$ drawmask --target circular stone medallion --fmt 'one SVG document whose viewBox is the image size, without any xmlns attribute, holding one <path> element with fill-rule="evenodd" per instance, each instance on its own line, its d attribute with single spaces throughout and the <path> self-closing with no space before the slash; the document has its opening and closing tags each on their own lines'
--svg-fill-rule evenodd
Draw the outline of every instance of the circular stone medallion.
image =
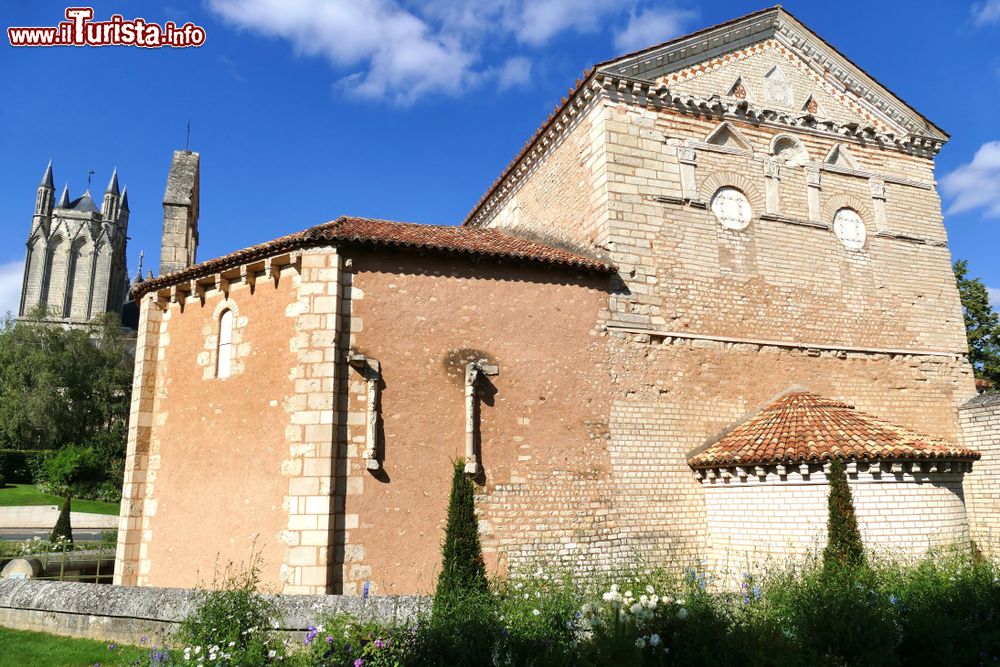
<svg viewBox="0 0 1000 667">
<path fill-rule="evenodd" d="M 854 210 L 847 208 L 842 208 L 835 214 L 834 223 L 834 230 L 837 237 L 847 249 L 857 250 L 863 248 L 866 242 L 866 228 L 861 218 Z"/>
<path fill-rule="evenodd" d="M 719 222 L 724 228 L 734 230 L 744 230 L 749 224 L 752 217 L 752 209 L 746 196 L 738 189 L 731 187 L 722 187 L 714 194 L 711 201 L 711 210 Z"/>
</svg>

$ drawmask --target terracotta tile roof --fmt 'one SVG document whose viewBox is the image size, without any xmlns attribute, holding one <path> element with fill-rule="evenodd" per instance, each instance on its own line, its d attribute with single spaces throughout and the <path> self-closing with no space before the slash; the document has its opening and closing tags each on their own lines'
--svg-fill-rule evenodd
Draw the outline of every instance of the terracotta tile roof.
<svg viewBox="0 0 1000 667">
<path fill-rule="evenodd" d="M 334 243 L 356 243 L 452 253 L 538 263 L 588 271 L 609 272 L 613 270 L 613 266 L 598 259 L 538 242 L 510 235 L 499 230 L 454 226 L 438 226 L 354 217 L 341 217 L 332 221 L 194 265 L 188 268 L 136 284 L 133 288 L 133 299 L 151 291 L 299 248 Z"/>
<path fill-rule="evenodd" d="M 689 458 L 689 465 L 694 468 L 728 465 L 752 465 L 787 462 L 822 461 L 837 458 L 861 460 L 914 460 L 918 459 L 979 460 L 980 454 L 975 451 L 956 447 L 942 440 L 908 430 L 855 410 L 853 406 L 803 391 L 792 391 L 774 401 L 700 452 Z"/>
</svg>

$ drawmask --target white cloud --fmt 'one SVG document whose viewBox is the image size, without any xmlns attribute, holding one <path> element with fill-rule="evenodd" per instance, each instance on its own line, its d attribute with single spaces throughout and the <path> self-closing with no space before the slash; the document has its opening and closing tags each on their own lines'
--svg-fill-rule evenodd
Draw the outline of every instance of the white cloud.
<svg viewBox="0 0 1000 667">
<path fill-rule="evenodd" d="M 13 261 L 0 264 L 0 320 L 9 312 L 14 316 L 18 314 L 24 267 L 24 261 Z"/>
<path fill-rule="evenodd" d="M 530 59 L 522 56 L 517 56 L 509 59 L 503 64 L 499 71 L 497 79 L 498 86 L 502 90 L 517 86 L 523 85 L 530 80 L 532 69 L 532 63 Z"/>
<path fill-rule="evenodd" d="M 430 0 L 423 2 L 405 0 L 208 0 L 209 7 L 231 25 L 290 42 L 299 54 L 324 58 L 336 69 L 345 72 L 338 84 L 358 96 L 408 105 L 427 93 L 457 95 L 475 86 L 490 82 L 502 89 L 526 82 L 532 70 L 529 55 L 512 53 L 498 66 L 483 62 L 511 45 L 538 49 L 563 32 L 589 33 L 605 30 L 612 33 L 623 19 L 630 18 L 624 32 L 641 37 L 633 27 L 639 5 L 651 0 Z M 647 29 L 659 42 L 665 33 L 675 34 L 691 13 L 667 9 L 639 13 L 655 26 Z"/>
<path fill-rule="evenodd" d="M 987 293 L 988 291 L 990 305 L 996 309 L 1000 310 L 1000 288 L 987 287 Z"/>
<path fill-rule="evenodd" d="M 525 43 L 537 46 L 543 44 L 555 35 L 565 30 L 571 30 L 582 33 L 596 32 L 601 26 L 601 18 L 629 3 L 617 3 L 613 0 L 528 0 L 522 4 L 516 18 L 516 33 L 519 40 Z"/>
<path fill-rule="evenodd" d="M 977 150 L 971 162 L 960 166 L 943 177 L 940 183 L 942 192 L 952 200 L 947 210 L 947 214 L 955 214 L 983 208 L 985 217 L 1000 217 L 1000 141 L 992 141 L 984 144 Z"/>
<path fill-rule="evenodd" d="M 973 20 L 977 27 L 1000 22 L 1000 0 L 986 0 L 983 2 L 973 3 L 972 8 Z"/>
<path fill-rule="evenodd" d="M 633 12 L 625 28 L 615 34 L 615 47 L 620 52 L 631 52 L 667 41 L 682 33 L 687 23 L 696 16 L 694 12 L 676 9 L 648 9 L 638 13 Z"/>
</svg>

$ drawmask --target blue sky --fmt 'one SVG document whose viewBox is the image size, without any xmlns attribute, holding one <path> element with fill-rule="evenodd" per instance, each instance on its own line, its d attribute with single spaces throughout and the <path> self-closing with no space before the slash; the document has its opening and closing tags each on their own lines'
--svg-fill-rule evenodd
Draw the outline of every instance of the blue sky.
<svg viewBox="0 0 1000 667">
<path fill-rule="evenodd" d="M 158 23 L 192 21 L 206 29 L 206 45 L 192 49 L 84 48 L 11 48 L 3 38 L 0 51 L 0 224 L 6 240 L 0 248 L 0 312 L 16 306 L 24 249 L 38 183 L 48 159 L 53 158 L 57 190 L 68 182 L 73 197 L 81 194 L 93 169 L 95 195 L 103 192 L 114 166 L 129 189 L 131 206 L 129 265 L 133 273 L 140 248 L 155 271 L 158 258 L 162 195 L 172 150 L 184 147 L 186 122 L 191 119 L 191 148 L 202 153 L 201 260 L 346 214 L 441 224 L 457 224 L 585 69 L 597 61 L 760 9 L 761 3 L 625 0 L 434 0 L 422 3 L 405 0 L 177 0 L 170 3 L 96 2 L 96 20 L 118 13 Z M 1000 130 L 995 121 L 1000 94 L 1000 0 L 973 3 L 925 1 L 821 3 L 792 0 L 783 4 L 804 22 L 953 136 L 937 160 L 953 256 L 969 260 L 972 274 L 983 278 L 1000 306 Z M 5 3 L 2 26 L 56 25 L 67 5 L 40 1 Z"/>
</svg>

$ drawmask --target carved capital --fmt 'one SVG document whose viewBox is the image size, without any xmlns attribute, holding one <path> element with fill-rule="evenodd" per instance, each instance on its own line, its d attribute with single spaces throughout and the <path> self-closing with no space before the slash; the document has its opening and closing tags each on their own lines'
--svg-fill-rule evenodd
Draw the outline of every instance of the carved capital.
<svg viewBox="0 0 1000 667">
<path fill-rule="evenodd" d="M 816 167 L 806 167 L 805 172 L 807 185 L 815 187 L 819 187 L 821 184 L 821 171 Z"/>
<path fill-rule="evenodd" d="M 763 165 L 764 175 L 771 178 L 780 178 L 780 165 L 778 161 L 772 158 L 765 158 Z"/>
<path fill-rule="evenodd" d="M 886 199 L 885 181 L 880 178 L 871 178 L 869 181 L 871 196 L 876 199 Z"/>
<path fill-rule="evenodd" d="M 682 146 L 677 148 L 679 161 L 688 164 L 696 164 L 697 153 L 694 148 L 686 146 Z"/>
</svg>

